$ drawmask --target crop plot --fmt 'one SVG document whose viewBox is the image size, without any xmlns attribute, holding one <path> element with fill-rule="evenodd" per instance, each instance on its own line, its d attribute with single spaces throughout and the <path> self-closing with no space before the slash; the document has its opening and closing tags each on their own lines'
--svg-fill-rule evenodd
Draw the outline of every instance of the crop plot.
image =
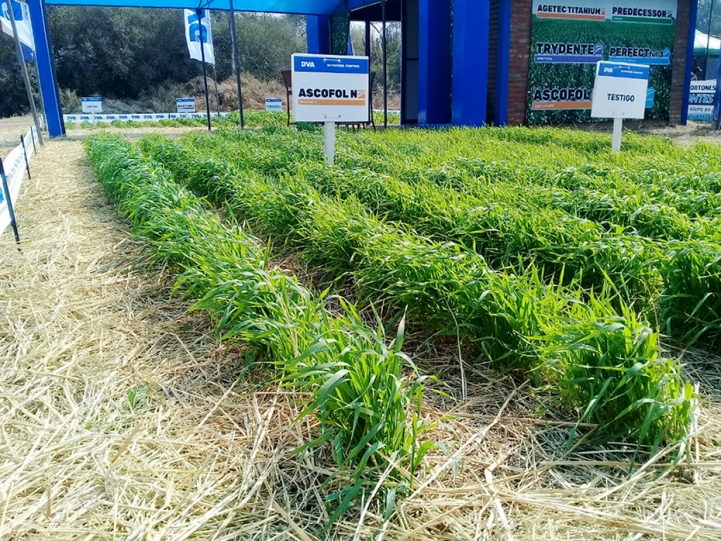
<svg viewBox="0 0 721 541">
<path fill-rule="evenodd" d="M 311 448 L 329 447 L 339 468 L 352 470 L 352 483 L 337 493 L 331 522 L 383 480 L 412 484 L 413 473 L 433 446 L 419 415 L 425 381 L 402 351 L 406 325 L 429 340 L 455 341 L 466 360 L 491 364 L 499 374 L 510 374 L 548 392 L 573 422 L 595 426 L 586 443 L 624 440 L 643 458 L 666 444 L 676 444 L 676 460 L 684 456 L 694 417 L 695 388 L 682 369 L 682 358 L 669 352 L 694 347 L 716 352 L 721 345 L 721 246 L 717 227 L 721 208 L 721 150 L 701 143 L 685 150 L 659 138 L 627 137 L 627 152 L 612 155 L 606 136 L 553 130 L 502 129 L 340 133 L 335 167 L 324 164 L 320 133 L 270 128 L 259 132 L 224 131 L 189 135 L 178 141 L 151 135 L 133 146 L 109 135 L 89 139 L 91 159 L 109 194 L 153 246 L 159 258 L 178 267 L 180 288 L 216 319 L 220 336 L 249 344 L 276 367 L 283 381 L 310 393 L 305 413 L 317 416 L 321 428 Z M 330 290 L 320 291 L 302 284 L 286 271 L 265 270 L 272 251 L 291 254 L 322 275 Z M 383 305 L 385 312 L 373 326 L 359 316 L 359 309 Z M 395 340 L 376 329 L 401 321 Z M 328 296 L 337 283 L 352 300 Z M 266 244 L 237 226 L 245 222 Z M 218 218 L 204 200 L 215 206 L 225 218 Z M 569 445 L 581 442 L 571 428 Z"/>
</svg>

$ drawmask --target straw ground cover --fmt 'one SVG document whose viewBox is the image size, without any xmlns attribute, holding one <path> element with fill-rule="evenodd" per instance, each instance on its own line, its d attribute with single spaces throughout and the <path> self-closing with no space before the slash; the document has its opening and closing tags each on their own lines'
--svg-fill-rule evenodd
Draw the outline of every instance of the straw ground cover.
<svg viewBox="0 0 721 541">
<path fill-rule="evenodd" d="M 127 228 L 107 206 L 78 142 L 52 142 L 35 161 L 33 181 L 26 184 L 18 207 L 24 250 L 18 254 L 10 234 L 0 238 L 2 309 L 0 317 L 0 376 L 2 536 L 8 539 L 323 539 L 321 528 L 327 517 L 320 487 L 328 475 L 326 466 L 291 452 L 304 441 L 310 427 L 292 422 L 299 412 L 291 396 L 268 385 L 261 388 L 237 377 L 243 352 L 213 340 L 209 321 L 186 314 L 187 304 L 169 299 L 171 279 L 162 269 L 144 264 L 142 245 L 130 237 Z M 629 476 L 628 451 L 623 444 L 610 444 L 593 452 L 564 449 L 569 427 L 551 411 L 539 417 L 535 394 L 481 366 L 467 367 L 468 400 L 443 399 L 431 394 L 422 408 L 424 420 L 438 424 L 428 435 L 445 446 L 428 455 L 418 476 L 417 493 L 396 504 L 391 520 L 385 524 L 372 506 L 344 517 L 326 537 L 330 539 L 363 539 L 380 530 L 384 539 L 718 539 L 721 533 L 718 433 L 721 429 L 721 414 L 714 398 L 721 376 L 710 371 L 706 356 L 689 365 L 700 370 L 691 379 L 701 382 L 701 406 L 692 442 L 692 465 L 667 472 L 662 466 L 675 448 Z M 458 358 L 448 355 L 432 361 L 442 380 L 454 381 Z"/>
</svg>

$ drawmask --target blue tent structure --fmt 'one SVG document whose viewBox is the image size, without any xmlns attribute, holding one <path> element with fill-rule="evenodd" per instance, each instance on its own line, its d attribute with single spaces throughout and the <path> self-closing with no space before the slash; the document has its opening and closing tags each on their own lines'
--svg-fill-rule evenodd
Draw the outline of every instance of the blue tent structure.
<svg viewBox="0 0 721 541">
<path fill-rule="evenodd" d="M 387 3 L 392 14 L 388 20 L 399 20 L 393 13 L 403 12 L 406 20 L 411 22 L 403 36 L 405 54 L 403 59 L 402 120 L 406 123 L 437 125 L 450 124 L 481 125 L 486 122 L 488 67 L 488 17 L 491 0 L 454 0 L 455 19 L 453 46 L 455 51 L 453 92 L 455 99 L 451 103 L 451 42 L 451 19 L 450 0 L 234 0 L 233 7 L 236 11 L 299 14 L 308 15 L 308 53 L 331 54 L 329 17 L 340 14 L 351 14 L 350 19 L 379 20 L 375 14 L 381 5 Z M 36 43 L 41 87 L 47 98 L 45 103 L 47 123 L 51 137 L 63 135 L 64 131 L 45 13 L 45 5 L 207 9 L 227 10 L 231 6 L 229 0 L 111 0 L 28 0 Z M 509 38 L 511 0 L 502 0 L 501 4 L 507 7 L 501 28 L 506 30 L 504 40 Z M 504 110 L 496 113 L 496 124 L 504 123 Z M 503 83 L 495 85 L 498 92 L 503 92 Z M 507 60 L 507 55 L 499 54 L 499 61 Z M 498 73 L 507 74 L 506 66 Z M 368 15 L 361 14 L 366 8 Z"/>
<path fill-rule="evenodd" d="M 479 126 L 490 123 L 497 125 L 526 123 L 530 98 L 529 71 L 533 62 L 531 31 L 538 2 L 527 0 L 232 0 L 235 11 L 298 14 L 307 15 L 308 52 L 320 54 L 345 54 L 347 36 L 333 30 L 352 21 L 365 21 L 367 37 L 369 21 L 379 21 L 382 13 L 387 21 L 401 21 L 401 122 L 406 125 L 435 126 Z M 27 0 L 30 8 L 48 127 L 51 137 L 64 134 L 45 13 L 45 5 L 205 9 L 229 10 L 231 0 Z M 698 0 L 663 0 L 673 3 L 675 34 L 673 53 L 667 68 L 672 74 L 668 120 L 673 123 L 685 123 L 692 63 L 695 25 Z M 607 6 L 606 0 L 586 0 L 587 5 Z"/>
</svg>

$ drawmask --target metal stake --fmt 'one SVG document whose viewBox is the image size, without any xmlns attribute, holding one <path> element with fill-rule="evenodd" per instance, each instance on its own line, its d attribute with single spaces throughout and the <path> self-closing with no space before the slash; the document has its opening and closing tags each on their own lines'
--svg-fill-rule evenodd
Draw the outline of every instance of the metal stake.
<svg viewBox="0 0 721 541">
<path fill-rule="evenodd" d="M 204 86 L 206 107 L 206 111 L 208 130 L 211 131 L 211 117 L 209 103 L 209 95 L 207 79 L 207 73 L 206 69 L 204 39 L 205 30 L 202 21 L 202 9 L 196 9 L 196 13 L 200 24 L 200 33 L 201 57 L 203 73 Z"/>
<path fill-rule="evenodd" d="M 26 165 L 27 175 L 28 173 L 28 179 L 31 180 L 31 176 L 29 167 L 29 163 L 27 155 L 26 148 L 23 135 L 21 135 L 20 138 L 21 143 L 23 150 L 24 157 Z"/>
<path fill-rule="evenodd" d="M 387 23 L 386 14 L 386 0 L 382 0 L 381 4 L 382 12 L 382 43 L 383 65 L 383 85 L 384 83 L 383 91 L 384 113 L 384 128 L 387 128 L 388 124 L 388 107 L 387 78 L 387 48 L 386 21 Z"/>
<path fill-rule="evenodd" d="M 10 0 L 5 0 L 9 13 L 12 29 L 14 35 L 18 57 L 20 63 L 31 110 L 35 126 L 38 132 L 38 137 L 41 145 L 43 144 L 37 112 L 27 71 L 23 55 L 15 18 L 12 5 Z"/>
<path fill-rule="evenodd" d="M 19 244 L 20 240 L 13 206 L 7 181 L 7 178 L 5 173 L 3 163 L 1 158 L 0 161 L 0 176 L 2 180 L 2 188 L 5 195 L 5 198 L 9 213 L 12 227 L 14 232 L 15 239 L 17 244 Z"/>
<path fill-rule="evenodd" d="M 230 20 L 230 25 L 233 54 L 233 66 L 237 84 L 240 125 L 241 129 L 244 128 L 244 116 L 242 100 L 241 79 L 239 55 L 238 51 L 236 30 L 235 23 L 235 14 L 233 4 L 233 0 L 229 0 Z"/>
</svg>

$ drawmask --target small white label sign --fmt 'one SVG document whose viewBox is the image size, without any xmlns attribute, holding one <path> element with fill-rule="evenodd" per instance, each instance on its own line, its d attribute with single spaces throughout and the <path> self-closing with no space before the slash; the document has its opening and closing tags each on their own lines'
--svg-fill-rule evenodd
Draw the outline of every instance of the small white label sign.
<svg viewBox="0 0 721 541">
<path fill-rule="evenodd" d="M 644 65 L 615 62 L 599 61 L 597 66 L 591 113 L 592 117 L 601 118 L 644 119 L 649 73 L 649 66 Z"/>
<path fill-rule="evenodd" d="M 102 113 L 102 97 L 82 97 L 81 99 L 82 113 Z"/>
<path fill-rule="evenodd" d="M 176 108 L 178 113 L 195 113 L 196 109 L 195 108 L 195 98 L 176 98 Z"/>
<path fill-rule="evenodd" d="M 283 112 L 282 98 L 265 98 L 265 108 L 266 112 Z"/>
<path fill-rule="evenodd" d="M 292 60 L 293 117 L 296 122 L 367 122 L 369 118 L 369 57 L 353 56 L 334 56 L 299 54 L 293 54 Z"/>
</svg>

